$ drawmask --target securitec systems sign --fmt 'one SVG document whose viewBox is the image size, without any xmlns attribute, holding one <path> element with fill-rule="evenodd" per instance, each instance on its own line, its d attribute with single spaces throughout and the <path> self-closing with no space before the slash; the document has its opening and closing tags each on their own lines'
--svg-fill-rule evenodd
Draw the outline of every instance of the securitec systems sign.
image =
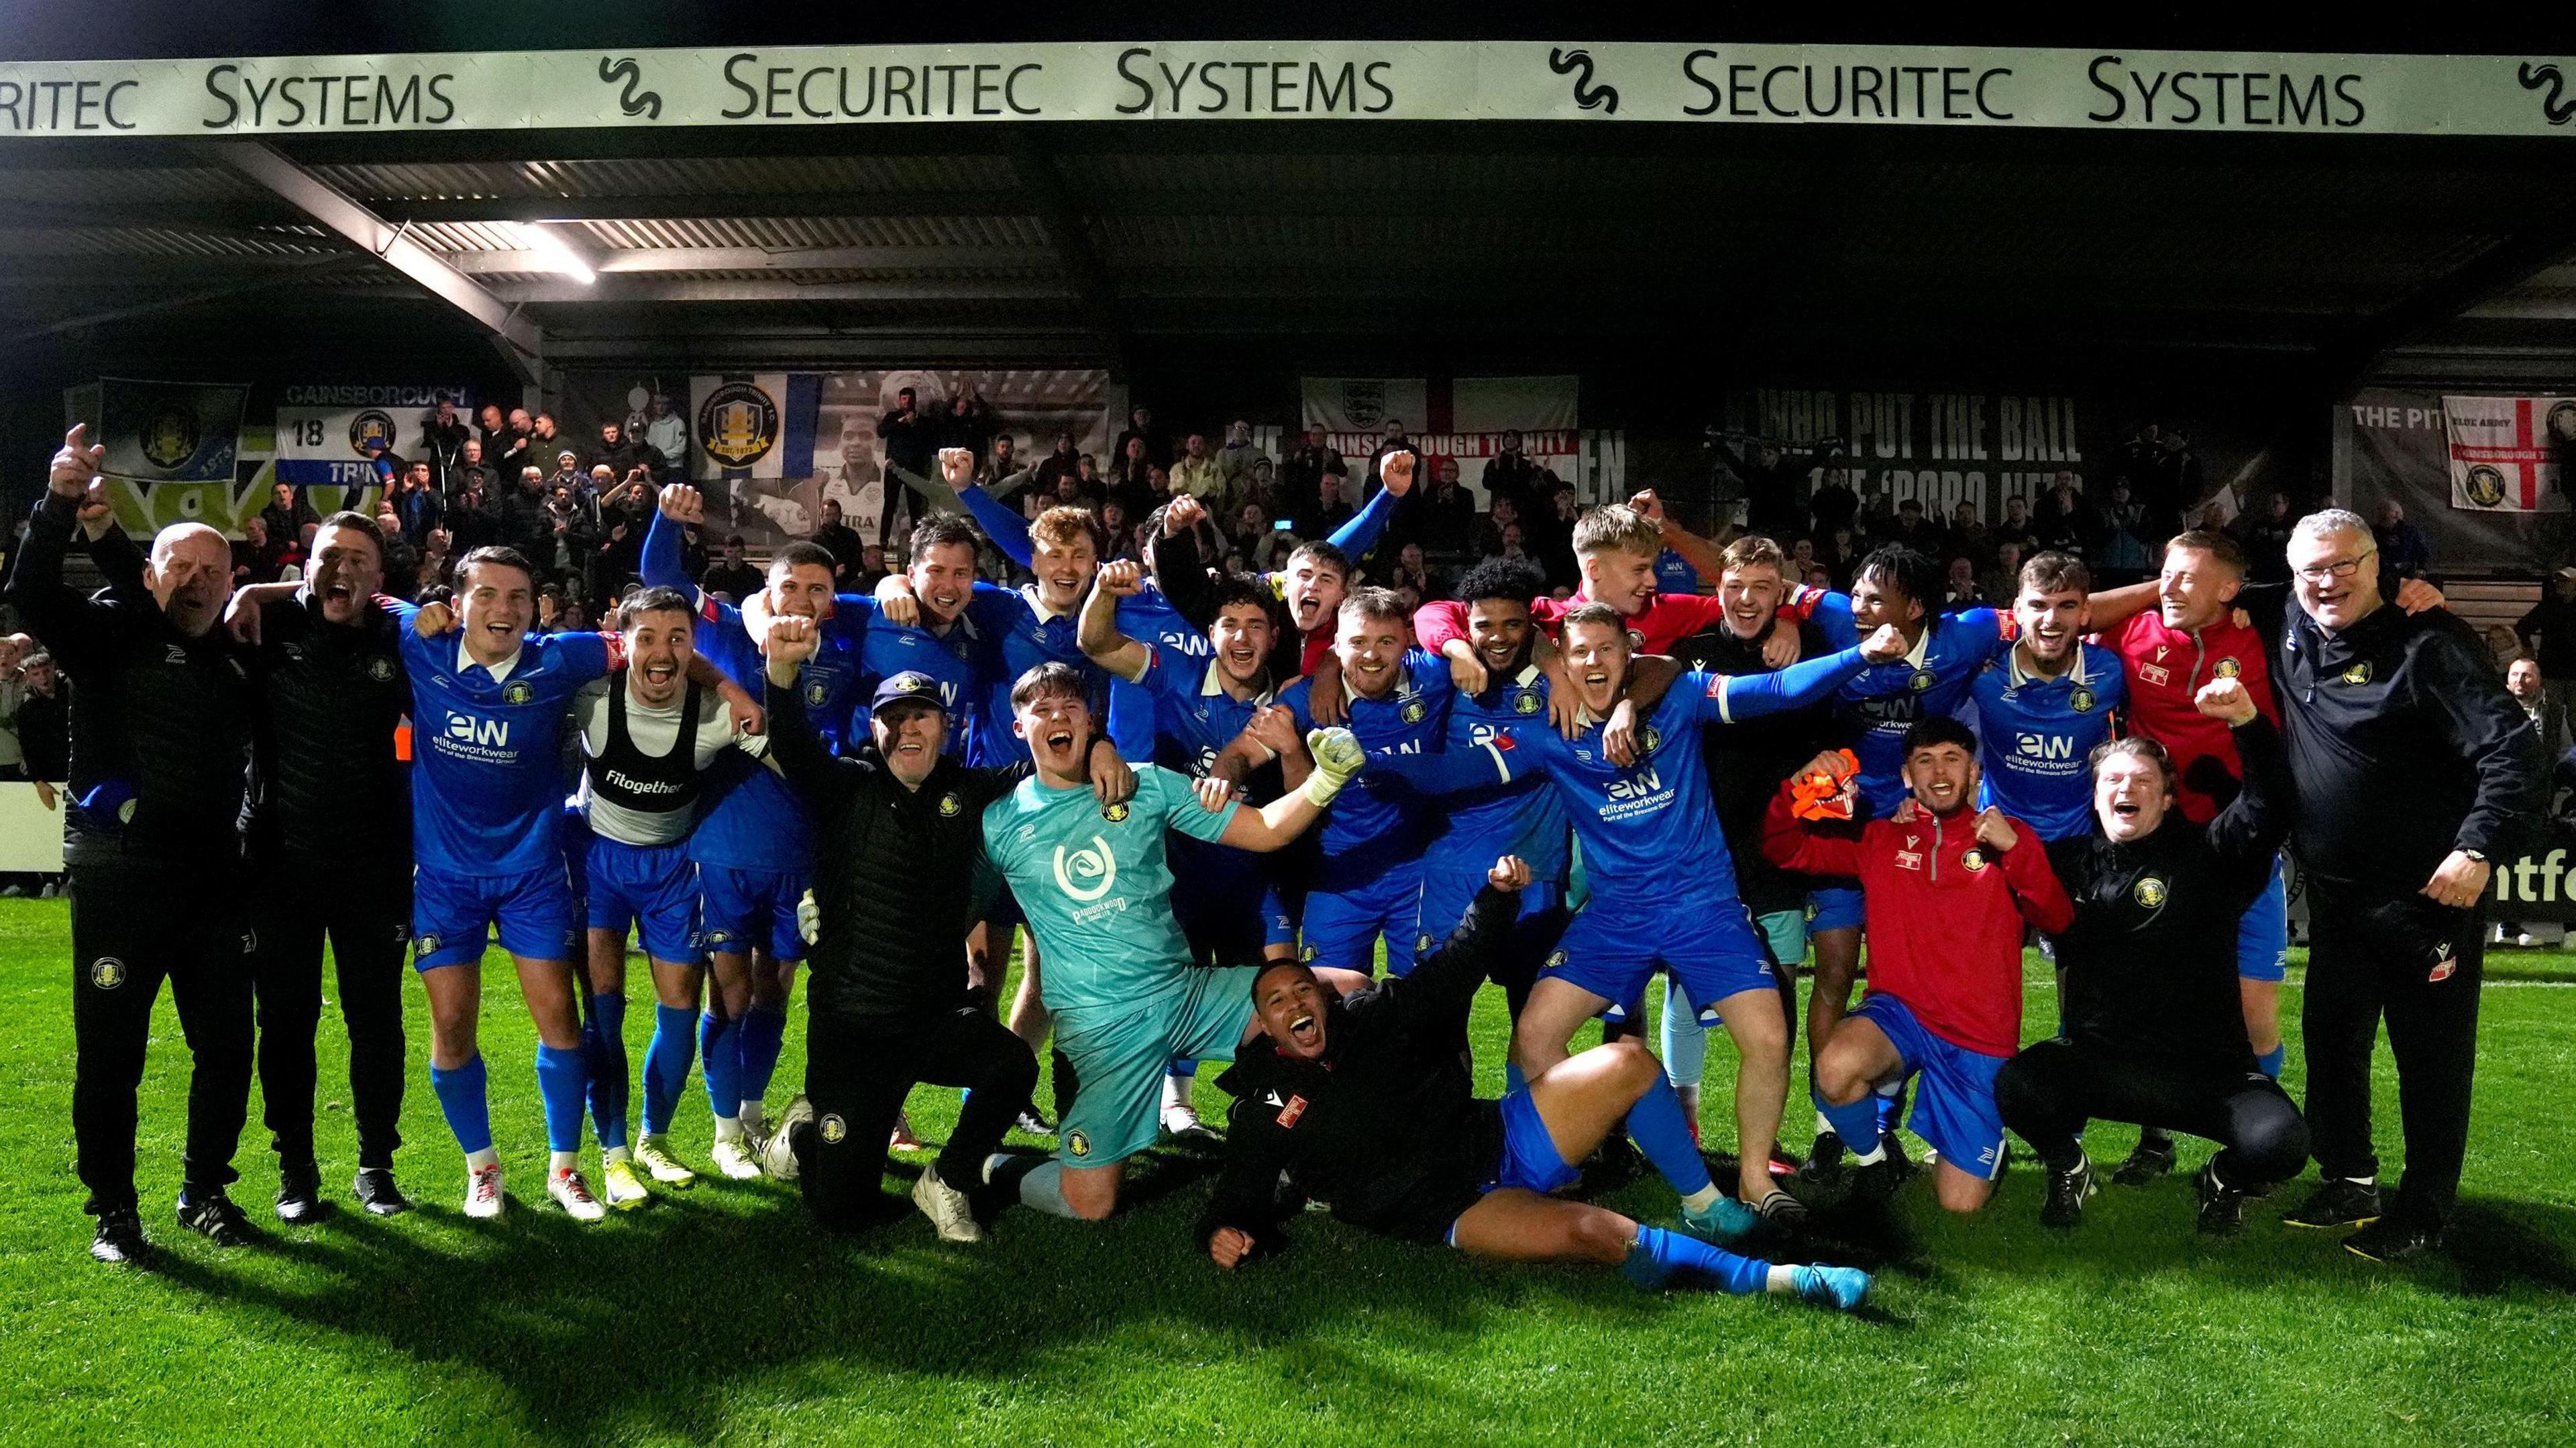
<svg viewBox="0 0 2576 1448">
<path fill-rule="evenodd" d="M 1282 119 L 1690 121 L 2387 134 L 2576 135 L 2576 59 L 1769 45 L 1295 42 L 652 50 L 0 64 L 0 136 L 190 136 L 354 131 L 816 125 L 959 121 L 1162 121 Z"/>
</svg>

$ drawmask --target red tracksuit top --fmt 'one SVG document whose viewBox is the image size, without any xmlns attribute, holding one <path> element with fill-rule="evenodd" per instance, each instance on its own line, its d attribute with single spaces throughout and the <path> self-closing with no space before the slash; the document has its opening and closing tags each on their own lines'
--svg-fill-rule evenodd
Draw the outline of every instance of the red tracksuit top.
<svg viewBox="0 0 2576 1448">
<path fill-rule="evenodd" d="M 1964 809 L 1943 820 L 1921 812 L 1912 823 L 1872 820 L 1857 838 L 1814 830 L 1791 815 L 1788 784 L 1772 801 L 1764 825 L 1763 852 L 1776 866 L 1809 874 L 1860 878 L 1866 909 L 1869 995 L 1890 994 L 1908 1007 L 1924 1027 L 1947 1042 L 1984 1055 L 2009 1057 L 2021 1049 L 2023 923 L 2052 934 L 2071 925 L 2074 911 L 2031 825 L 2011 820 L 2020 842 L 1999 859 L 1975 839 L 1976 810 Z"/>
<path fill-rule="evenodd" d="M 2264 718 L 2278 728 L 2281 722 L 2261 633 L 2227 618 L 2195 634 L 2167 627 L 2153 605 L 2131 619 L 2116 636 L 2096 636 L 2120 655 L 2126 668 L 2132 730 L 2166 747 L 2177 776 L 2177 804 L 2187 821 L 2207 824 L 2224 805 L 2204 787 L 2206 769 L 2195 770 L 2203 759 L 2215 759 L 2229 778 L 2241 781 L 2244 769 L 2226 721 L 2199 714 L 2194 702 L 2198 689 L 2220 677 L 2237 677 Z"/>
</svg>

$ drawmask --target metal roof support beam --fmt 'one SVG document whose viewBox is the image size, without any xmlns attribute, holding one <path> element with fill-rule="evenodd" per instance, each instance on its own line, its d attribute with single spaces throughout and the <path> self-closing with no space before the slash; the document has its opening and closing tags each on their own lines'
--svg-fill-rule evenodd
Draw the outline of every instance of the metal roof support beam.
<svg viewBox="0 0 2576 1448">
<path fill-rule="evenodd" d="M 203 153 L 269 189 L 324 226 L 355 243 L 481 324 L 491 335 L 496 348 L 524 382 L 535 383 L 542 377 L 544 334 L 534 322 L 406 234 L 409 223 L 391 223 L 313 175 L 265 142 L 206 142 Z"/>
<path fill-rule="evenodd" d="M 2366 320 L 2325 357 L 2334 399 L 2341 399 L 2385 353 L 2428 329 L 2463 315 L 2559 264 L 2576 260 L 2576 203 L 2526 211 L 2529 224 L 2464 265 L 2434 280 L 2396 307 Z"/>
<path fill-rule="evenodd" d="M 1131 370 L 1130 338 L 1118 310 L 1116 289 L 1089 236 L 1083 217 L 1072 204 L 1071 193 L 1043 143 L 1033 131 L 1013 130 L 1005 146 L 1012 170 L 1075 293 L 1086 320 L 1099 335 L 1113 379 L 1123 382 Z"/>
</svg>

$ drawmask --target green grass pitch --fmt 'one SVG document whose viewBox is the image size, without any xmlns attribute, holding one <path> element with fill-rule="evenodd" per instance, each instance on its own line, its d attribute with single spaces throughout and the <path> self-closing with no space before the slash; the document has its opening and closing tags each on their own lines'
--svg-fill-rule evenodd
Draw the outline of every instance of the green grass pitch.
<svg viewBox="0 0 2576 1448">
<path fill-rule="evenodd" d="M 1373 1240 L 1310 1213 L 1289 1256 L 1230 1278 L 1194 1252 L 1188 1229 L 1207 1188 L 1200 1167 L 1167 1154 L 1147 1174 L 1159 1196 L 1104 1226 L 1009 1213 L 983 1250 L 942 1250 L 916 1214 L 854 1241 L 818 1238 L 786 1186 L 713 1181 L 589 1228 L 542 1205 L 543 1145 L 527 1021 L 505 969 L 488 972 L 484 1044 L 513 1205 L 497 1225 L 460 1218 L 461 1163 L 425 1083 L 426 1016 L 413 989 L 402 1178 L 424 1209 L 385 1223 L 351 1209 L 344 1042 L 325 1008 L 320 1142 L 335 1215 L 252 1250 L 219 1253 L 172 1222 L 187 1060 L 165 992 L 143 1095 L 142 1183 L 147 1227 L 167 1251 L 152 1274 L 92 1265 L 71 1162 L 67 919 L 60 901 L 0 904 L 0 1331 L 0 1443 L 88 1443 L 1445 1443 L 2566 1444 L 2576 1435 L 2576 975 L 2558 954 L 2500 952 L 2490 967 L 2471 1154 L 2452 1260 L 2391 1271 L 2277 1223 L 2302 1186 L 2257 1206 L 2243 1239 L 2210 1245 L 2193 1234 L 2187 1173 L 2142 1190 L 2107 1189 L 2071 1238 L 2038 1227 L 2039 1172 L 2017 1163 L 1981 1217 L 1945 1219 L 1918 1178 L 1899 1200 L 1914 1250 L 1881 1276 L 1877 1312 L 1851 1319 L 1776 1299 L 1640 1294 L 1608 1272 L 1480 1266 L 1443 1251 Z M 236 1194 L 264 1225 L 275 1176 L 254 1097 Z M 1499 993 L 1488 990 L 1475 1023 L 1480 1070 L 1492 1090 L 1504 1031 Z M 703 1166 L 707 1116 L 695 1074 L 674 1138 Z M 925 1137 L 944 1137 L 954 1094 L 924 1089 L 911 1108 Z M 1638 1216 L 1669 1217 L 1670 1193 L 1648 1182 L 1612 1199 Z M 1728 1138 L 1724 1047 L 1712 1051 L 1711 1141 Z M 2046 976 L 2034 963 L 2028 1013 L 2034 1031 L 2055 1019 Z M 2381 1052 L 2382 1150 L 2395 1153 L 2395 1093 Z M 797 1029 L 770 1100 L 781 1106 L 802 1073 Z M 2090 1145 L 2115 1161 L 2134 1133 L 2109 1126 Z M 638 1059 L 651 1011 L 629 1020 Z"/>
</svg>

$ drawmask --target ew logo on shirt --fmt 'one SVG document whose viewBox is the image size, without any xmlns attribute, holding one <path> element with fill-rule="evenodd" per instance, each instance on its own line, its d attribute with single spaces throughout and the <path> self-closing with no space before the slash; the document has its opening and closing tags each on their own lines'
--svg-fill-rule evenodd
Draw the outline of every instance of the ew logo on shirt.
<svg viewBox="0 0 2576 1448">
<path fill-rule="evenodd" d="M 451 713 L 447 718 L 445 730 L 446 737 L 457 742 L 487 748 L 506 749 L 509 741 L 509 723 L 505 720 L 477 718 L 467 714 Z"/>
</svg>

